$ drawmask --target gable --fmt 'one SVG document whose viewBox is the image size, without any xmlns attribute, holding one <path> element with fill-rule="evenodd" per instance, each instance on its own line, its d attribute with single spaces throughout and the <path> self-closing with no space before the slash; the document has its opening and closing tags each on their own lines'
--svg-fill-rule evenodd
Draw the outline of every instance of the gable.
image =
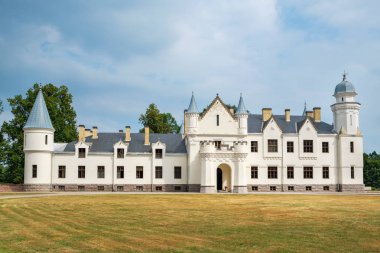
<svg viewBox="0 0 380 253">
<path fill-rule="evenodd" d="M 298 130 L 299 135 L 305 136 L 309 136 L 312 137 L 317 135 L 318 133 L 316 128 L 313 122 L 308 118 L 301 124 L 301 126 Z"/>
</svg>

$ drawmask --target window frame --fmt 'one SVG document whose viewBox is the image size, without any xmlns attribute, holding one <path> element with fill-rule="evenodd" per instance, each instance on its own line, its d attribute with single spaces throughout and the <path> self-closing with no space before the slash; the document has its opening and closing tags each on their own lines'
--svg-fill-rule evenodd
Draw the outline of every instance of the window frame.
<svg viewBox="0 0 380 253">
<path fill-rule="evenodd" d="M 251 141 L 251 152 L 253 153 L 257 153 L 258 151 L 258 141 Z"/>
<path fill-rule="evenodd" d="M 329 142 L 322 142 L 322 153 L 329 153 Z"/>
<path fill-rule="evenodd" d="M 351 141 L 350 144 L 350 153 L 354 153 L 355 151 L 354 145 L 354 141 Z"/>
<path fill-rule="evenodd" d="M 174 179 L 182 179 L 182 167 L 180 166 L 174 166 Z"/>
<path fill-rule="evenodd" d="M 66 178 L 66 166 L 62 165 L 59 165 L 58 168 L 58 178 Z"/>
<path fill-rule="evenodd" d="M 303 169 L 304 179 L 313 179 L 313 167 L 309 166 L 304 166 Z"/>
<path fill-rule="evenodd" d="M 278 177 L 278 167 L 276 166 L 268 166 L 268 179 L 277 179 Z"/>
<path fill-rule="evenodd" d="M 143 179 L 144 173 L 143 173 L 144 171 L 143 166 L 136 166 L 136 179 Z"/>
<path fill-rule="evenodd" d="M 83 165 L 79 166 L 78 167 L 78 178 L 84 179 L 85 177 L 86 171 L 85 166 L 81 166 Z"/>
<path fill-rule="evenodd" d="M 78 148 L 78 158 L 86 158 L 86 148 Z"/>
<path fill-rule="evenodd" d="M 303 140 L 303 152 L 306 153 L 314 153 L 313 150 L 314 150 L 313 147 L 313 140 Z"/>
<path fill-rule="evenodd" d="M 32 178 L 37 178 L 38 174 L 38 166 L 34 164 L 33 166 L 32 164 Z"/>
<path fill-rule="evenodd" d="M 163 149 L 159 148 L 161 149 L 155 149 L 155 159 L 162 159 L 163 157 Z"/>
<path fill-rule="evenodd" d="M 276 139 L 269 139 L 267 140 L 268 148 L 268 153 L 277 153 L 278 151 L 278 140 Z"/>
<path fill-rule="evenodd" d="M 251 166 L 251 179 L 258 179 L 258 166 Z"/>
<path fill-rule="evenodd" d="M 294 153 L 294 142 L 292 141 L 287 141 L 287 153 Z"/>
<path fill-rule="evenodd" d="M 353 166 L 351 166 L 350 171 L 351 169 L 350 173 L 351 171 L 350 175 L 351 173 L 351 179 L 355 179 L 355 167 Z"/>
<path fill-rule="evenodd" d="M 155 166 L 155 179 L 162 179 L 163 177 L 163 167 L 161 166 Z"/>
<path fill-rule="evenodd" d="M 125 156 L 125 149 L 123 148 L 117 148 L 117 158 L 120 159 L 124 158 Z"/>
<path fill-rule="evenodd" d="M 104 179 L 105 177 L 105 166 L 97 166 L 97 178 L 100 179 Z M 101 171 L 102 170 L 104 171 Z"/>
<path fill-rule="evenodd" d="M 328 166 L 323 166 L 322 169 L 322 178 L 325 179 L 329 179 L 330 171 Z"/>
<path fill-rule="evenodd" d="M 117 166 L 117 178 L 120 179 L 124 179 L 124 166 Z"/>
<path fill-rule="evenodd" d="M 292 166 L 287 166 L 287 179 L 294 179 L 294 167 Z"/>
</svg>

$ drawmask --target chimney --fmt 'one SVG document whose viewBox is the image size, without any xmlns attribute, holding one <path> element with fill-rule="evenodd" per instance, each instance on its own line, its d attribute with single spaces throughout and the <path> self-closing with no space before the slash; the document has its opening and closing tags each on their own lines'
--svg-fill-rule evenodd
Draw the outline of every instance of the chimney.
<svg viewBox="0 0 380 253">
<path fill-rule="evenodd" d="M 93 126 L 92 131 L 92 139 L 98 139 L 98 130 L 97 126 Z"/>
<path fill-rule="evenodd" d="M 145 133 L 145 138 L 144 145 L 150 145 L 149 136 L 149 127 L 145 126 L 147 127 L 144 127 Z"/>
<path fill-rule="evenodd" d="M 272 108 L 263 108 L 262 111 L 262 117 L 263 121 L 266 121 L 270 119 L 272 115 Z"/>
<path fill-rule="evenodd" d="M 286 122 L 290 122 L 290 117 L 291 119 L 290 113 L 290 109 L 285 109 L 285 120 Z"/>
<path fill-rule="evenodd" d="M 306 111 L 306 116 L 309 117 L 313 118 L 314 117 L 313 112 L 314 111 Z"/>
<path fill-rule="evenodd" d="M 79 143 L 80 141 L 84 141 L 85 131 L 85 126 L 83 125 L 79 125 L 78 134 L 78 139 Z"/>
<path fill-rule="evenodd" d="M 231 108 L 229 110 L 232 115 L 234 115 L 234 110 L 235 109 Z"/>
<path fill-rule="evenodd" d="M 321 108 L 319 107 L 315 107 L 313 108 L 314 120 L 316 122 L 320 122 L 321 120 Z"/>
<path fill-rule="evenodd" d="M 119 130 L 119 133 L 123 133 L 123 130 Z"/>
<path fill-rule="evenodd" d="M 131 140 L 131 133 L 130 126 L 126 126 L 125 128 L 126 132 L 125 139 L 126 142 L 130 142 Z"/>
</svg>

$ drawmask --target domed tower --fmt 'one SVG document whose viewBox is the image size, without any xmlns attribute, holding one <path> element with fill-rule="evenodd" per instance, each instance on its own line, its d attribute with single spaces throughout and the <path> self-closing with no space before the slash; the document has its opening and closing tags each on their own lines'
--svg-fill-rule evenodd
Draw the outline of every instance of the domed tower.
<svg viewBox="0 0 380 253">
<path fill-rule="evenodd" d="M 192 93 L 192 95 L 189 107 L 188 108 L 185 112 L 185 134 L 194 134 L 198 133 L 198 122 L 199 114 L 197 106 L 195 100 L 194 93 Z"/>
<path fill-rule="evenodd" d="M 247 125 L 248 113 L 244 104 L 244 103 L 242 95 L 241 93 L 240 96 L 238 107 L 235 113 L 235 115 L 238 120 L 238 134 L 247 135 L 248 130 L 247 129 L 248 123 Z"/>
<path fill-rule="evenodd" d="M 331 106 L 334 116 L 334 130 L 339 133 L 342 133 L 350 135 L 356 135 L 359 131 L 359 113 L 361 105 L 355 101 L 355 97 L 357 94 L 354 87 L 352 83 L 348 82 L 346 73 L 344 73 L 342 82 L 337 85 L 333 96 L 336 98 L 336 103 Z"/>
<path fill-rule="evenodd" d="M 50 190 L 51 185 L 52 156 L 54 149 L 54 131 L 45 102 L 42 92 L 40 89 L 26 124 L 24 127 L 24 150 L 25 156 L 24 179 L 24 186 L 26 191 Z"/>
</svg>

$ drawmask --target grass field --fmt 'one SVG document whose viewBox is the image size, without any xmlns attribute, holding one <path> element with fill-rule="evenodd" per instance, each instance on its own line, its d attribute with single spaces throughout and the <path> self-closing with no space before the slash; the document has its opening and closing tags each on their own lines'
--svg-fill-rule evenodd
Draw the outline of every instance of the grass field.
<svg viewBox="0 0 380 253">
<path fill-rule="evenodd" d="M 137 251 L 154 252 L 359 252 L 380 252 L 380 197 L 376 196 L 259 195 L 201 195 L 102 195 L 80 196 L 56 196 L 40 198 L 10 199 L 0 199 L 0 252 L 133 252 Z"/>
</svg>

